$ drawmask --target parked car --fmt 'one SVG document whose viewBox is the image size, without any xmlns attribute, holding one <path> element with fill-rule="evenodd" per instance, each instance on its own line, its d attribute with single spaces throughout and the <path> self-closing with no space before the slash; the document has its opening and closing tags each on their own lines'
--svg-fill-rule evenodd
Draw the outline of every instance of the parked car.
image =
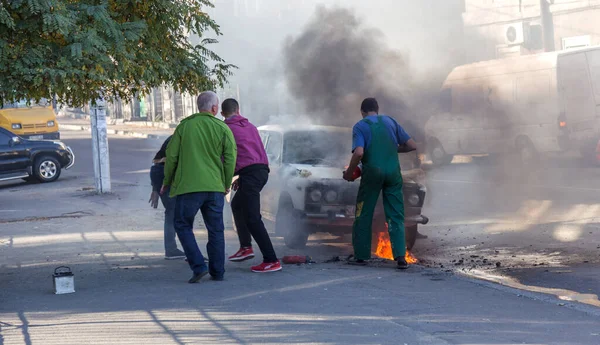
<svg viewBox="0 0 600 345">
<path fill-rule="evenodd" d="M 261 211 L 264 218 L 275 223 L 275 236 L 282 236 L 286 245 L 291 248 L 300 248 L 306 245 L 309 235 L 318 232 L 324 232 L 341 235 L 351 233 L 355 214 L 355 205 L 360 181 L 350 183 L 342 179 L 342 174 L 345 165 L 349 161 L 352 135 L 350 128 L 318 126 L 300 127 L 264 126 L 258 128 L 269 159 L 271 172 L 269 180 L 261 195 Z M 404 181 L 405 215 L 407 246 L 410 250 L 415 242 L 418 224 L 426 224 L 428 220 L 421 212 L 426 193 L 425 187 L 407 177 Z M 382 225 L 385 223 L 382 204 L 380 198 L 375 217 Z"/>
<path fill-rule="evenodd" d="M 59 127 L 54 110 L 49 100 L 41 99 L 39 102 L 22 100 L 14 103 L 5 103 L 0 109 L 0 127 L 8 130 L 22 138 L 33 140 L 59 140 L 60 136 Z"/>
<path fill-rule="evenodd" d="M 31 140 L 25 139 L 3 128 L 0 128 L 0 181 L 19 179 L 28 179 L 32 178 L 42 182 L 52 182 L 57 180 L 60 176 L 62 169 L 69 169 L 75 164 L 75 157 L 73 151 L 61 141 Z"/>
</svg>

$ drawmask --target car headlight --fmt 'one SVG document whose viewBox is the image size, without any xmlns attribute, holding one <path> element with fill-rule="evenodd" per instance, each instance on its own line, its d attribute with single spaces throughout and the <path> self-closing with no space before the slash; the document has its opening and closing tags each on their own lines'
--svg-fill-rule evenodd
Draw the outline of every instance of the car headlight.
<svg viewBox="0 0 600 345">
<path fill-rule="evenodd" d="M 55 121 L 52 120 L 47 122 L 47 127 L 54 127 L 55 125 Z"/>
<path fill-rule="evenodd" d="M 316 190 L 311 191 L 310 193 L 310 197 L 313 202 L 318 202 L 321 200 L 322 196 L 322 194 L 320 190 L 314 189 Z"/>
<path fill-rule="evenodd" d="M 337 199 L 338 195 L 336 191 L 334 190 L 330 190 L 326 192 L 325 198 L 326 202 L 331 203 L 335 202 Z"/>
<path fill-rule="evenodd" d="M 407 200 L 410 205 L 413 206 L 418 206 L 420 202 L 420 198 L 417 194 L 413 194 L 409 196 Z"/>
<path fill-rule="evenodd" d="M 12 124 L 12 129 L 21 129 L 22 127 L 22 125 L 20 124 Z"/>
</svg>

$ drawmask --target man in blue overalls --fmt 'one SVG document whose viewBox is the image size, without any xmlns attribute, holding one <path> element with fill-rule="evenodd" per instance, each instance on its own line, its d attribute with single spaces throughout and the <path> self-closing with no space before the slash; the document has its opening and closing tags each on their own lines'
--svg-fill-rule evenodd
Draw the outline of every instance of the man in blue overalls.
<svg viewBox="0 0 600 345">
<path fill-rule="evenodd" d="M 353 241 L 355 264 L 365 264 L 371 257 L 372 221 L 379 194 L 383 193 L 383 204 L 394 258 L 397 262 L 397 268 L 402 269 L 409 268 L 405 258 L 406 251 L 404 219 L 403 181 L 400 168 L 398 153 L 416 151 L 416 144 L 398 123 L 389 116 L 379 115 L 379 107 L 375 98 L 366 98 L 361 105 L 361 113 L 364 118 L 353 127 L 353 154 L 348 168 L 344 174 L 344 180 L 353 181 L 353 172 L 362 161 L 362 173 L 356 207 L 356 216 L 353 227 Z"/>
</svg>

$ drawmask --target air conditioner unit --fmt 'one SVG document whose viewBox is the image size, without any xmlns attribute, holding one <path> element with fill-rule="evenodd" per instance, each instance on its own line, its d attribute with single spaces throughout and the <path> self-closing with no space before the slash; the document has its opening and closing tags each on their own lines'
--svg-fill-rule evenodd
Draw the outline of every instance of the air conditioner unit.
<svg viewBox="0 0 600 345">
<path fill-rule="evenodd" d="M 520 23 L 515 23 L 506 25 L 503 27 L 504 39 L 505 44 L 510 45 L 516 45 L 523 44 L 525 36 L 524 33 L 524 25 L 521 21 Z"/>
</svg>

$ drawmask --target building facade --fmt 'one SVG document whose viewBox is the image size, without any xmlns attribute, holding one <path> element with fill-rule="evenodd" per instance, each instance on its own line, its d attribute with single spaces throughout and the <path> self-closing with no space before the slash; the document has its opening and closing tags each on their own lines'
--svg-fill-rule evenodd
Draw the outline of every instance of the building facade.
<svg viewBox="0 0 600 345">
<path fill-rule="evenodd" d="M 465 42 L 465 55 L 467 62 L 472 62 L 512 56 L 596 45 L 600 45 L 600 0 L 465 0 L 465 11 L 463 15 Z"/>
</svg>

